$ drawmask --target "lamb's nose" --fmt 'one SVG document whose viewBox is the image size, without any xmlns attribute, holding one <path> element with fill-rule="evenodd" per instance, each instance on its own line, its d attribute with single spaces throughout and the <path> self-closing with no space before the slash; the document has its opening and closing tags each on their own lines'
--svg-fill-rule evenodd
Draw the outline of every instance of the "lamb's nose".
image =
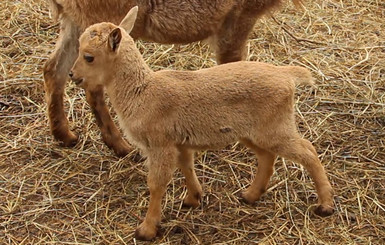
<svg viewBox="0 0 385 245">
<path fill-rule="evenodd" d="M 69 77 L 72 78 L 73 76 L 73 72 L 71 70 L 69 73 Z"/>
</svg>

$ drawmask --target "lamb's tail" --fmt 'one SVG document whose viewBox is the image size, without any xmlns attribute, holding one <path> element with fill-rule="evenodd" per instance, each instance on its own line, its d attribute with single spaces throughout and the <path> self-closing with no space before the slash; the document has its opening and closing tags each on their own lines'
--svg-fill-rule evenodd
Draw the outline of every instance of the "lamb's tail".
<svg viewBox="0 0 385 245">
<path fill-rule="evenodd" d="M 302 67 L 296 66 L 282 66 L 281 69 L 283 69 L 284 74 L 286 74 L 291 77 L 295 85 L 314 85 L 314 79 L 312 76 L 311 72 L 307 69 Z"/>
</svg>

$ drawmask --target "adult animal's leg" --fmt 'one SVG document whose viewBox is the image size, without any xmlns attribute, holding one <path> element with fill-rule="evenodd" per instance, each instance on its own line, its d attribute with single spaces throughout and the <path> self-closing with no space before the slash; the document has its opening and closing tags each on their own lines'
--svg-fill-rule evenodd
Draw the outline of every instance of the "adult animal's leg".
<svg viewBox="0 0 385 245">
<path fill-rule="evenodd" d="M 59 37 L 54 51 L 46 62 L 43 69 L 45 94 L 48 108 L 48 114 L 51 132 L 57 140 L 61 141 L 64 146 L 72 146 L 76 144 L 78 137 L 73 132 L 69 130 L 68 121 L 63 108 L 63 99 L 65 84 L 68 78 L 68 74 L 77 56 L 79 47 L 78 38 L 80 34 L 79 28 L 72 22 L 68 19 L 64 18 L 61 20 Z"/>
<path fill-rule="evenodd" d="M 229 13 L 218 32 L 214 36 L 210 38 L 210 43 L 216 54 L 216 59 L 218 64 L 240 61 L 241 60 L 245 60 L 247 55 L 246 44 L 249 35 L 253 28 L 256 21 L 257 17 L 247 14 L 235 9 Z"/>
<path fill-rule="evenodd" d="M 103 140 L 109 148 L 113 149 L 116 155 L 122 157 L 128 154 L 131 150 L 130 146 L 127 143 L 122 137 L 118 129 L 112 120 L 108 109 L 105 103 L 103 87 L 99 86 L 93 90 L 86 90 L 86 98 L 91 108 L 93 113 L 95 116 L 98 127 L 100 128 Z"/>
</svg>

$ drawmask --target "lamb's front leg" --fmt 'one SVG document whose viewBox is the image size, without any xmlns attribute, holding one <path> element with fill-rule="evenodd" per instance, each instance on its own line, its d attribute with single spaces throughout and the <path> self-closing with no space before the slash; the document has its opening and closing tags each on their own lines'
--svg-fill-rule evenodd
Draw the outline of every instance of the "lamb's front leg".
<svg viewBox="0 0 385 245">
<path fill-rule="evenodd" d="M 92 90 L 86 89 L 86 97 L 89 104 L 96 119 L 97 124 L 100 128 L 103 140 L 109 148 L 112 148 L 117 156 L 122 157 L 127 155 L 132 150 L 126 141 L 122 137 L 118 129 L 113 122 L 108 109 L 105 103 L 104 98 L 104 93 L 103 88 L 100 86 Z"/>
<path fill-rule="evenodd" d="M 194 152 L 186 149 L 180 149 L 180 153 L 178 157 L 178 166 L 182 172 L 185 177 L 187 189 L 187 195 L 183 202 L 183 206 L 187 207 L 191 207 L 195 208 L 199 206 L 202 196 L 203 191 L 201 186 L 197 178 L 194 168 Z"/>
<path fill-rule="evenodd" d="M 144 220 L 137 229 L 135 233 L 135 237 L 140 240 L 151 240 L 156 237 L 160 224 L 161 218 L 161 205 L 162 199 L 167 188 L 167 186 L 171 179 L 176 167 L 177 155 L 177 150 L 174 148 L 160 148 L 156 149 L 150 149 L 148 157 L 148 165 L 149 171 L 147 179 L 147 183 L 150 191 L 150 200 L 148 210 Z"/>
</svg>

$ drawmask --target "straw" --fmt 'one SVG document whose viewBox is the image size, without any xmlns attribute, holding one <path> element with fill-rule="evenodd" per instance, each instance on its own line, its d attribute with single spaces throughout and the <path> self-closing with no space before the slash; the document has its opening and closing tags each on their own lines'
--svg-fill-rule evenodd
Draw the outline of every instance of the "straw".
<svg viewBox="0 0 385 245">
<path fill-rule="evenodd" d="M 252 152 L 238 144 L 217 151 L 197 152 L 196 157 L 196 171 L 205 193 L 201 207 L 194 210 L 181 208 L 181 201 L 186 194 L 184 179 L 178 170 L 163 201 L 162 236 L 149 244 L 385 244 L 385 237 L 385 11 L 385 4 L 381 1 L 358 1 L 317 0 L 304 2 L 305 10 L 294 9 L 293 4 L 285 4 L 283 9 L 258 21 L 247 45 L 249 52 L 248 59 L 282 65 L 297 65 L 309 68 L 316 79 L 316 88 L 297 88 L 295 109 L 299 132 L 314 144 L 325 167 L 335 192 L 336 213 L 330 217 L 320 218 L 311 213 L 311 209 L 317 201 L 314 185 L 307 172 L 298 164 L 279 158 L 267 192 L 255 205 L 247 205 L 239 201 L 240 192 L 247 187 L 254 177 L 258 165 Z M 150 197 L 146 183 L 146 169 L 143 162 L 132 162 L 130 156 L 120 160 L 103 142 L 82 90 L 69 83 L 66 89 L 65 104 L 71 127 L 80 137 L 80 142 L 73 148 L 63 148 L 50 136 L 44 96 L 42 67 L 57 40 L 58 24 L 50 19 L 46 0 L 19 1 L 3 0 L 0 4 L 0 230 L 0 244 L 143 244 L 134 239 L 134 231 L 145 215 Z M 154 69 L 194 70 L 215 66 L 214 56 L 206 44 L 198 43 L 187 45 L 162 45 L 139 41 L 138 45 L 148 64 Z"/>
</svg>

